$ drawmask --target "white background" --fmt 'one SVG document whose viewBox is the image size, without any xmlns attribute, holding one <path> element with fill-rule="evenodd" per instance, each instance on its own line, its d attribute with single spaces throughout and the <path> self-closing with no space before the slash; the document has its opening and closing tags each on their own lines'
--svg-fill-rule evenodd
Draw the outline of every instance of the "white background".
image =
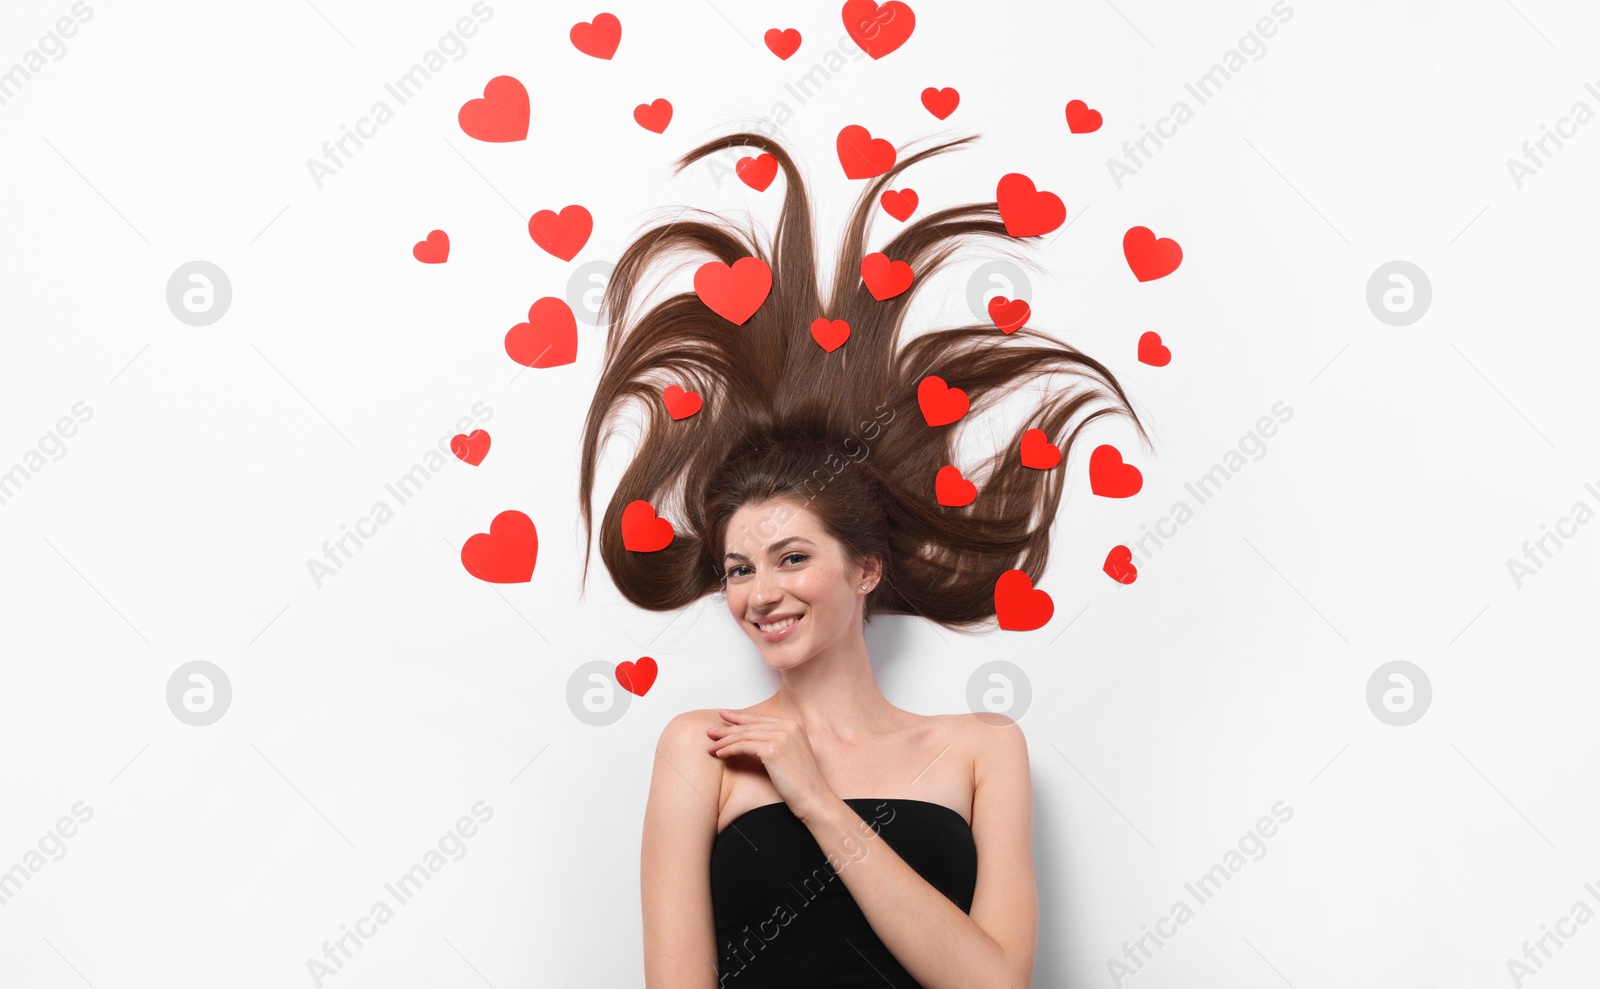
<svg viewBox="0 0 1600 989">
<path fill-rule="evenodd" d="M 504 355 L 504 332 L 584 261 L 613 258 L 644 225 L 687 205 L 773 218 L 783 180 L 761 195 L 702 166 L 672 177 L 678 153 L 788 106 L 782 135 L 809 177 L 825 249 L 861 184 L 844 179 L 832 148 L 839 128 L 856 122 L 897 144 L 979 132 L 981 141 L 905 174 L 924 207 L 991 199 L 998 175 L 1019 170 L 1066 200 L 1070 229 L 1033 250 L 1033 322 L 1102 359 L 1125 381 L 1156 442 L 1144 449 L 1124 422 L 1098 422 L 1081 449 L 1114 442 L 1144 471 L 1144 491 L 1121 502 L 1089 495 L 1085 457 L 1074 456 L 1045 587 L 1057 608 L 1046 628 L 963 638 L 913 619 L 881 618 L 867 633 L 882 687 L 894 704 L 927 714 L 965 710 L 968 676 L 1001 658 L 1027 670 L 1041 926 L 1034 986 L 1114 986 L 1107 965 L 1280 800 L 1294 816 L 1125 986 L 1512 986 L 1506 962 L 1598 885 L 1594 611 L 1600 526 L 1587 524 L 1518 588 L 1505 565 L 1600 485 L 1592 291 L 1599 122 L 1590 122 L 1518 189 L 1504 165 L 1600 83 L 1595 10 L 1546 0 L 1403 3 L 1290 1 L 1293 18 L 1203 107 L 1186 92 L 1272 5 L 1088 0 L 1066 4 L 916 2 L 913 38 L 882 60 L 850 61 L 803 105 L 786 88 L 845 37 L 836 3 L 506 3 L 405 106 L 385 93 L 472 5 L 288 0 L 270 5 L 98 3 L 65 50 L 0 105 L 1 470 L 10 470 L 81 400 L 94 414 L 0 509 L 5 634 L 0 673 L 0 871 L 16 865 L 78 800 L 94 815 L 0 910 L 0 981 L 9 986 L 312 986 L 306 966 L 479 800 L 494 816 L 327 986 L 642 985 L 637 853 L 654 740 L 681 710 L 752 704 L 776 686 L 751 644 L 713 600 L 675 616 L 640 612 L 615 594 L 597 557 L 581 600 L 576 439 L 598 369 L 602 331 L 583 325 L 575 364 L 523 370 Z M 452 460 L 319 590 L 306 567 L 482 401 L 493 448 L 479 468 Z M 1279 400 L 1294 418 L 1123 587 L 1099 572 L 1107 546 L 1138 539 Z M 615 726 L 587 728 L 566 708 L 567 679 L 582 662 L 660 661 L 660 680 Z M 531 583 L 490 586 L 464 572 L 456 549 L 511 507 L 536 520 L 541 550 Z M 485 145 L 459 131 L 457 109 L 501 73 L 522 79 L 534 103 L 528 141 Z M 207 328 L 179 323 L 164 302 L 168 276 L 195 258 L 221 266 L 234 287 L 231 310 Z M 1412 326 L 1385 326 L 1366 307 L 1368 276 L 1395 258 L 1418 264 L 1432 281 L 1432 308 Z M 208 728 L 181 724 L 164 700 L 169 675 L 196 658 L 226 670 L 233 706 Z M 1385 725 L 1367 708 L 1367 678 L 1396 658 L 1427 672 L 1433 706 L 1409 728 Z M 1186 259 L 1172 277 L 1138 284 L 1120 256 L 1121 232 L 1137 224 L 1180 240 Z M 597 228 L 572 264 L 531 244 L 528 216 L 584 203 Z M 0 9 L 0 69 L 22 57 L 71 4 L 13 0 Z M 1588 923 L 1530 981 L 1542 989 L 1592 984 L 1600 970 L 1600 924 Z M 304 163 L 386 97 L 396 115 L 318 190 Z M 1181 98 L 1195 115 L 1119 190 L 1104 165 Z M 611 62 L 578 54 L 566 32 L 603 8 L 622 18 L 623 40 Z M 929 321 L 966 322 L 963 279 L 979 249 L 918 297 Z M 664 135 L 635 125 L 632 106 L 665 96 L 677 109 Z M 410 246 L 438 226 L 453 238 L 448 264 L 419 265 Z M 1079 97 L 1106 115 L 1100 132 L 1070 135 L 1062 106 Z M 924 86 L 956 86 L 962 103 L 943 123 L 918 103 Z M 1164 369 L 1137 363 L 1134 342 L 1152 328 L 1174 349 Z M 760 44 L 767 27 L 797 27 L 805 41 L 786 63 Z M 608 449 L 597 514 L 630 447 Z M 899 226 L 879 215 L 874 245 Z"/>
</svg>

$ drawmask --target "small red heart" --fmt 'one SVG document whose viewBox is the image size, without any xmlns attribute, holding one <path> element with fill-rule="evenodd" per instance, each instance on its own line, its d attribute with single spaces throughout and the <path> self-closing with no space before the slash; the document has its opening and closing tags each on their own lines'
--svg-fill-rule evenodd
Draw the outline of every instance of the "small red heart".
<svg viewBox="0 0 1600 989">
<path fill-rule="evenodd" d="M 847 0 L 842 9 L 842 16 L 847 32 L 855 43 L 875 60 L 897 49 L 908 39 L 914 29 L 915 19 L 913 12 L 905 3 L 895 0 L 880 5 L 872 0 Z"/>
<path fill-rule="evenodd" d="M 477 533 L 467 539 L 460 552 L 461 562 L 469 573 L 481 580 L 493 583 L 521 583 L 530 581 L 535 568 L 538 546 L 536 527 L 527 514 L 514 510 L 500 512 L 492 521 L 489 533 Z"/>
<path fill-rule="evenodd" d="M 1023 465 L 1031 468 L 1047 470 L 1056 467 L 1061 461 L 1061 450 L 1050 442 L 1042 429 L 1030 428 L 1024 432 L 1021 443 L 1021 461 Z"/>
<path fill-rule="evenodd" d="M 1138 344 L 1138 360 L 1147 364 L 1158 367 L 1166 366 L 1171 360 L 1171 352 L 1169 348 L 1163 345 L 1159 334 L 1154 331 L 1148 331 L 1141 335 Z"/>
<path fill-rule="evenodd" d="M 696 414 L 703 406 L 702 396 L 695 392 L 687 391 L 678 385 L 673 384 L 666 387 L 663 394 L 663 401 L 672 419 L 679 420 Z"/>
<path fill-rule="evenodd" d="M 944 121 L 958 106 L 960 99 L 959 93 L 956 89 L 948 87 L 942 89 L 933 87 L 923 89 L 921 96 L 921 101 L 925 108 L 937 118 Z"/>
<path fill-rule="evenodd" d="M 764 39 L 766 46 L 781 60 L 786 60 L 795 53 L 801 43 L 801 34 L 795 29 L 780 30 L 775 27 L 765 32 Z"/>
<path fill-rule="evenodd" d="M 1059 227 L 1065 219 L 1066 211 L 1061 199 L 1054 193 L 1036 190 L 1033 181 L 1021 173 L 1008 173 L 999 180 L 996 193 L 997 205 L 1008 234 L 1014 237 L 1035 236 L 1048 233 Z"/>
<path fill-rule="evenodd" d="M 600 13 L 590 22 L 579 22 L 572 27 L 569 33 L 570 42 L 581 52 L 599 59 L 610 60 L 620 44 L 621 26 L 617 17 L 609 13 Z"/>
<path fill-rule="evenodd" d="M 623 662 L 616 666 L 616 679 L 619 685 L 629 692 L 637 696 L 644 696 L 656 680 L 659 666 L 652 657 L 641 657 L 638 662 Z"/>
<path fill-rule="evenodd" d="M 1120 453 L 1114 446 L 1103 444 L 1095 449 L 1091 455 L 1089 467 L 1091 490 L 1094 494 L 1114 498 L 1129 497 L 1142 489 L 1142 474 L 1137 468 L 1124 462 Z"/>
<path fill-rule="evenodd" d="M 911 189 L 902 190 L 885 190 L 880 197 L 880 203 L 886 212 L 902 223 L 909 218 L 917 207 L 919 200 L 917 193 Z"/>
<path fill-rule="evenodd" d="M 759 308 L 770 292 L 772 281 L 771 271 L 767 263 L 752 256 L 739 259 L 731 266 L 715 260 L 704 263 L 696 271 L 693 282 L 696 294 L 709 309 L 736 325 L 743 325 Z"/>
<path fill-rule="evenodd" d="M 449 249 L 449 239 L 447 234 L 442 230 L 437 229 L 430 232 L 425 240 L 414 243 L 413 254 L 415 259 L 421 262 L 430 264 L 443 263 L 448 259 Z"/>
<path fill-rule="evenodd" d="M 849 125 L 841 129 L 836 140 L 836 151 L 847 178 L 854 179 L 872 178 L 883 174 L 891 169 L 896 161 L 896 153 L 892 144 L 885 139 L 873 138 L 866 127 L 859 125 Z"/>
<path fill-rule="evenodd" d="M 649 502 L 644 500 L 635 500 L 625 507 L 621 521 L 621 528 L 625 549 L 637 552 L 652 552 L 661 550 L 672 542 L 675 530 L 669 521 L 658 517 Z"/>
<path fill-rule="evenodd" d="M 875 252 L 864 256 L 861 265 L 861 276 L 869 292 L 879 302 L 902 294 L 911 286 L 914 275 L 908 262 L 898 260 L 892 261 L 883 253 Z"/>
<path fill-rule="evenodd" d="M 1071 133 L 1087 133 L 1096 131 L 1102 126 L 1103 120 L 1102 114 L 1098 111 L 1090 108 L 1081 100 L 1074 99 L 1067 103 L 1065 109 L 1065 116 Z"/>
<path fill-rule="evenodd" d="M 1113 579 L 1122 584 L 1131 584 L 1137 579 L 1137 569 L 1132 562 L 1130 549 L 1124 545 L 1117 545 L 1108 554 L 1103 565 L 1103 571 Z"/>
<path fill-rule="evenodd" d="M 758 156 L 752 157 L 748 156 L 740 158 L 735 167 L 736 174 L 744 183 L 757 191 L 765 191 L 776 176 L 778 169 L 777 159 L 769 153 L 763 153 Z"/>
<path fill-rule="evenodd" d="M 823 348 L 825 352 L 831 353 L 843 344 L 849 338 L 850 330 L 847 321 L 841 319 L 829 320 L 820 316 L 811 323 L 811 334 L 816 342 Z"/>
<path fill-rule="evenodd" d="M 530 236 L 537 245 L 548 253 L 565 261 L 572 261 L 589 239 L 593 225 L 592 216 L 584 206 L 574 204 L 563 208 L 558 214 L 550 210 L 540 210 L 529 219 L 528 228 Z"/>
<path fill-rule="evenodd" d="M 1012 300 L 1002 296 L 996 296 L 989 301 L 987 308 L 991 319 L 1002 332 L 1008 335 L 1025 324 L 1031 316 L 1031 308 L 1027 300 Z"/>
<path fill-rule="evenodd" d="M 672 104 L 667 100 L 662 98 L 655 100 L 651 103 L 637 105 L 633 112 L 633 117 L 638 124 L 647 130 L 657 133 L 663 133 L 672 118 L 673 110 Z"/>
<path fill-rule="evenodd" d="M 949 507 L 961 507 L 972 503 L 977 493 L 976 484 L 963 478 L 959 469 L 951 464 L 940 468 L 936 475 L 935 482 L 936 500 L 939 505 Z"/>
<path fill-rule="evenodd" d="M 1152 280 L 1166 276 L 1178 268 L 1182 259 L 1182 250 L 1177 242 L 1169 238 L 1157 239 L 1151 230 L 1142 226 L 1136 226 L 1129 229 L 1124 236 L 1123 247 L 1127 263 L 1140 282 Z"/>
<path fill-rule="evenodd" d="M 450 448 L 453 454 L 465 463 L 475 466 L 480 465 L 490 448 L 490 436 L 484 429 L 478 429 L 469 434 L 458 434 L 451 439 Z"/>
<path fill-rule="evenodd" d="M 525 140 L 529 129 L 530 111 L 529 96 L 523 84 L 515 77 L 505 75 L 492 78 L 483 88 L 484 98 L 468 100 L 458 111 L 458 124 L 464 133 L 478 140 L 488 142 L 508 142 Z"/>
<path fill-rule="evenodd" d="M 1053 601 L 1045 591 L 1034 588 L 1031 580 L 1023 570 L 1013 569 L 1005 572 L 996 581 L 994 592 L 995 611 L 1001 628 L 1006 630 L 1027 631 L 1037 629 L 1047 624 L 1053 614 Z"/>
<path fill-rule="evenodd" d="M 959 420 L 969 409 L 969 398 L 963 390 L 949 387 L 941 377 L 929 375 L 919 382 L 917 392 L 918 403 L 926 423 L 931 427 L 945 425 Z"/>
<path fill-rule="evenodd" d="M 534 302 L 528 311 L 528 321 L 514 325 L 505 335 L 504 346 L 511 359 L 524 366 L 542 368 L 564 365 L 575 362 L 577 350 L 577 334 L 575 317 L 565 300 L 553 297 L 543 297 Z"/>
</svg>

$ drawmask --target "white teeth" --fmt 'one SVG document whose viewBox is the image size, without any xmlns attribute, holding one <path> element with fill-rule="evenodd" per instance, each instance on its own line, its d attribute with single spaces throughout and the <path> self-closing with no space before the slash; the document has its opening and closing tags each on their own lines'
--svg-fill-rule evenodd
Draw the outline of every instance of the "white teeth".
<svg viewBox="0 0 1600 989">
<path fill-rule="evenodd" d="M 779 631 L 790 626 L 799 620 L 798 618 L 790 618 L 780 622 L 766 625 L 758 624 L 758 628 L 765 632 L 769 633 Z"/>
</svg>

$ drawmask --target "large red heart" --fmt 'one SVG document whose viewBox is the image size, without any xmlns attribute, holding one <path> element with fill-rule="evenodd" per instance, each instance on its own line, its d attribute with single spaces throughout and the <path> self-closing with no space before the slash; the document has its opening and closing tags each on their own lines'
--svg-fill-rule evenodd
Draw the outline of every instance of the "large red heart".
<svg viewBox="0 0 1600 989">
<path fill-rule="evenodd" d="M 801 43 L 801 34 L 793 28 L 782 30 L 773 27 L 764 33 L 764 41 L 769 50 L 782 60 L 786 60 L 795 53 Z"/>
<path fill-rule="evenodd" d="M 570 42 L 580 51 L 596 58 L 610 60 L 620 44 L 621 27 L 617 17 L 609 13 L 600 13 L 590 22 L 579 22 L 572 27 L 569 33 Z"/>
<path fill-rule="evenodd" d="M 1065 109 L 1065 116 L 1071 133 L 1087 133 L 1096 131 L 1102 126 L 1103 116 L 1099 111 L 1089 108 L 1084 101 L 1075 99 L 1067 103 Z"/>
<path fill-rule="evenodd" d="M 1115 498 L 1129 497 L 1142 489 L 1142 473 L 1133 465 L 1124 463 L 1121 454 L 1114 446 L 1102 444 L 1091 453 L 1089 473 L 1092 494 Z"/>
<path fill-rule="evenodd" d="M 1048 623 L 1053 614 L 1053 601 L 1045 591 L 1034 588 L 1031 580 L 1023 570 L 1013 569 L 1005 572 L 997 579 L 994 590 L 995 611 L 1001 628 L 1006 630 L 1027 631 L 1037 629 Z"/>
<path fill-rule="evenodd" d="M 1138 344 L 1138 360 L 1149 365 L 1159 367 L 1165 366 L 1171 361 L 1171 350 L 1163 344 L 1160 335 L 1154 331 L 1148 331 L 1141 335 Z"/>
<path fill-rule="evenodd" d="M 897 49 L 910 37 L 915 25 L 915 18 L 912 11 L 905 3 L 895 0 L 880 5 L 872 0 L 847 0 L 842 9 L 842 16 L 847 32 L 855 43 L 875 60 Z"/>
<path fill-rule="evenodd" d="M 658 517 L 649 502 L 644 500 L 634 500 L 625 507 L 621 521 L 621 531 L 625 549 L 637 552 L 652 552 L 661 550 L 673 541 L 674 529 L 670 521 Z"/>
<path fill-rule="evenodd" d="M 754 157 L 747 156 L 739 159 L 735 166 L 736 175 L 746 184 L 757 191 L 765 191 L 776 176 L 778 169 L 777 159 L 769 153 L 763 153 Z"/>
<path fill-rule="evenodd" d="M 879 302 L 902 294 L 911 286 L 914 275 L 908 262 L 898 260 L 892 261 L 883 253 L 875 252 L 864 256 L 861 265 L 861 276 L 870 294 Z"/>
<path fill-rule="evenodd" d="M 960 507 L 970 504 L 975 498 L 977 493 L 976 484 L 963 478 L 959 469 L 951 464 L 940 468 L 936 475 L 935 482 L 936 501 L 939 505 L 949 507 Z"/>
<path fill-rule="evenodd" d="M 651 103 L 637 105 L 633 112 L 633 117 L 638 124 L 646 129 L 656 133 L 663 133 L 670 122 L 673 112 L 672 104 L 667 100 L 662 98 L 655 100 Z"/>
<path fill-rule="evenodd" d="M 516 324 L 505 335 L 504 346 L 511 359 L 524 366 L 542 368 L 564 365 L 575 361 L 577 349 L 577 334 L 575 317 L 565 300 L 553 297 L 544 297 L 537 300 L 529 309 L 527 322 Z"/>
<path fill-rule="evenodd" d="M 957 108 L 960 98 L 959 93 L 956 89 L 949 87 L 942 88 L 928 87 L 922 91 L 921 101 L 927 110 L 940 120 L 944 120 Z"/>
<path fill-rule="evenodd" d="M 1125 233 L 1123 247 L 1127 263 L 1140 282 L 1152 280 L 1165 276 L 1177 269 L 1182 259 L 1182 250 L 1177 242 L 1169 238 L 1157 239 L 1151 230 L 1142 226 L 1134 226 Z"/>
<path fill-rule="evenodd" d="M 496 515 L 491 524 L 489 533 L 477 533 L 467 539 L 460 552 L 461 562 L 468 572 L 481 580 L 494 583 L 514 583 L 529 582 L 534 571 L 538 549 L 537 533 L 533 522 L 525 513 L 508 509 Z"/>
<path fill-rule="evenodd" d="M 1042 429 L 1030 428 L 1024 432 L 1021 443 L 1020 457 L 1023 465 L 1031 468 L 1048 470 L 1057 466 L 1061 460 L 1061 450 L 1050 442 Z"/>
<path fill-rule="evenodd" d="M 1113 579 L 1123 584 L 1131 584 L 1137 579 L 1137 569 L 1132 562 L 1130 549 L 1124 545 L 1117 545 L 1108 554 L 1103 565 L 1103 571 Z"/>
<path fill-rule="evenodd" d="M 889 141 L 879 138 L 875 140 L 865 126 L 849 125 L 841 129 L 836 141 L 836 151 L 847 178 L 854 179 L 872 178 L 883 174 L 894 166 L 896 159 L 895 149 Z"/>
<path fill-rule="evenodd" d="M 591 214 L 584 206 L 574 204 L 566 207 L 558 214 L 550 210 L 540 210 L 529 219 L 528 228 L 530 236 L 539 247 L 554 256 L 570 262 L 584 246 L 591 235 L 593 223 Z"/>
<path fill-rule="evenodd" d="M 811 323 L 811 334 L 816 342 L 827 352 L 831 353 L 849 339 L 850 329 L 847 321 L 840 319 L 829 320 L 820 316 Z"/>
<path fill-rule="evenodd" d="M 759 308 L 769 294 L 772 284 L 771 270 L 764 260 L 751 256 L 736 260 L 732 266 L 716 260 L 705 262 L 696 271 L 693 281 L 696 294 L 709 309 L 736 325 L 743 325 Z"/>
<path fill-rule="evenodd" d="M 996 296 L 989 301 L 987 308 L 991 319 L 1002 332 L 1008 335 L 1025 324 L 1031 316 L 1031 308 L 1028 302 L 1020 299 L 1012 300 L 1004 296 Z"/>
<path fill-rule="evenodd" d="M 452 453 L 465 463 L 475 466 L 480 465 L 490 448 L 490 435 L 484 429 L 476 429 L 470 434 L 458 434 L 451 439 L 450 446 Z"/>
<path fill-rule="evenodd" d="M 443 263 L 447 260 L 449 251 L 449 239 L 447 234 L 442 230 L 435 229 L 429 233 L 426 239 L 415 243 L 413 249 L 413 255 L 416 260 L 425 263 Z"/>
<path fill-rule="evenodd" d="M 687 391 L 679 385 L 673 384 L 665 388 L 663 394 L 663 402 L 673 420 L 679 420 L 695 414 L 703 407 L 703 400 L 701 395 L 695 392 Z"/>
<path fill-rule="evenodd" d="M 919 382 L 917 392 L 918 403 L 926 423 L 931 427 L 945 425 L 959 420 L 969 409 L 969 398 L 963 390 L 949 387 L 941 377 L 929 375 Z"/>
<path fill-rule="evenodd" d="M 1064 204 L 1058 196 L 1050 192 L 1036 190 L 1033 181 L 1021 173 L 1008 173 L 998 181 L 996 199 L 1007 233 L 1014 237 L 1037 236 L 1051 232 L 1061 225 L 1066 215 Z"/>
<path fill-rule="evenodd" d="M 529 95 L 523 84 L 515 77 L 504 75 L 492 78 L 484 87 L 484 98 L 468 100 L 458 111 L 458 123 L 464 133 L 478 140 L 488 142 L 507 142 L 525 140 L 528 134 L 530 115 Z"/>
<path fill-rule="evenodd" d="M 896 219 L 903 222 L 909 218 L 916 209 L 919 201 L 917 193 L 911 189 L 902 190 L 885 190 L 880 197 L 880 203 L 884 210 Z"/>
<path fill-rule="evenodd" d="M 658 672 L 658 664 L 652 657 L 644 656 L 637 662 L 623 662 L 616 666 L 616 681 L 624 689 L 637 696 L 644 696 L 656 680 Z"/>
</svg>

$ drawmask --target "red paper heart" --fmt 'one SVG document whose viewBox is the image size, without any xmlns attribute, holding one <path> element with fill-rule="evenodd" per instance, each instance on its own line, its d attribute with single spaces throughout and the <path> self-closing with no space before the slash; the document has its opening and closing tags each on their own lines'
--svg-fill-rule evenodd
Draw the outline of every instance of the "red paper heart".
<svg viewBox="0 0 1600 989">
<path fill-rule="evenodd" d="M 1031 308 L 1027 300 L 1012 300 L 1002 296 L 996 296 L 989 301 L 987 307 L 990 318 L 1003 333 L 1009 334 L 1024 325 L 1031 316 Z"/>
<path fill-rule="evenodd" d="M 702 396 L 696 392 L 688 391 L 673 383 L 665 388 L 663 394 L 663 402 L 673 420 L 679 420 L 696 414 L 703 406 Z"/>
<path fill-rule="evenodd" d="M 477 533 L 467 539 L 460 552 L 461 562 L 469 573 L 481 580 L 493 583 L 520 583 L 529 581 L 534 571 L 538 549 L 537 531 L 532 520 L 520 511 L 508 510 L 500 513 L 492 520 L 489 533 Z"/>
<path fill-rule="evenodd" d="M 519 80 L 509 75 L 502 75 L 491 79 L 483 88 L 484 98 L 468 100 L 458 111 L 458 124 L 464 133 L 478 140 L 488 142 L 508 142 L 525 140 L 529 130 L 530 106 L 528 92 Z"/>
<path fill-rule="evenodd" d="M 1081 100 L 1074 99 L 1067 103 L 1065 109 L 1065 116 L 1071 133 L 1087 133 L 1096 131 L 1102 126 L 1103 120 L 1102 114 L 1098 111 L 1090 108 Z"/>
<path fill-rule="evenodd" d="M 1091 455 L 1089 467 L 1091 490 L 1096 495 L 1115 498 L 1129 497 L 1142 489 L 1142 474 L 1137 468 L 1124 462 L 1120 453 L 1114 446 L 1104 444 L 1097 447 Z"/>
<path fill-rule="evenodd" d="M 1152 280 L 1166 276 L 1178 268 L 1182 259 L 1182 250 L 1177 242 L 1169 238 L 1157 239 L 1151 230 L 1142 226 L 1136 226 L 1129 229 L 1124 236 L 1123 247 L 1127 263 L 1140 282 Z"/>
<path fill-rule="evenodd" d="M 1060 449 L 1049 441 L 1043 430 L 1036 428 L 1030 428 L 1024 432 L 1021 442 L 1021 461 L 1023 465 L 1031 468 L 1048 470 L 1054 468 L 1060 463 L 1062 455 Z"/>
<path fill-rule="evenodd" d="M 880 197 L 880 203 L 884 210 L 896 219 L 903 222 L 909 218 L 916 209 L 919 201 L 917 193 L 911 189 L 902 190 L 885 190 Z"/>
<path fill-rule="evenodd" d="M 875 252 L 864 256 L 861 265 L 861 276 L 870 294 L 878 301 L 883 301 L 901 294 L 911 287 L 914 275 L 908 262 L 898 260 L 892 261 L 883 253 Z"/>
<path fill-rule="evenodd" d="M 576 321 L 570 308 L 564 300 L 553 297 L 543 297 L 534 302 L 528 311 L 528 321 L 514 325 L 506 334 L 504 344 L 507 354 L 516 362 L 525 366 L 543 368 L 565 365 L 575 361 L 577 349 Z"/>
<path fill-rule="evenodd" d="M 1148 331 L 1141 335 L 1138 344 L 1138 360 L 1147 364 L 1158 367 L 1166 366 L 1171 360 L 1171 352 L 1169 348 L 1163 345 L 1159 334 L 1154 331 Z"/>
<path fill-rule="evenodd" d="M 1001 628 L 1006 630 L 1025 631 L 1038 629 L 1048 623 L 1053 614 L 1053 601 L 1045 591 L 1034 588 L 1031 580 L 1023 570 L 1013 569 L 1005 572 L 996 581 L 994 592 L 995 611 Z"/>
<path fill-rule="evenodd" d="M 880 5 L 872 0 L 847 0 L 842 9 L 842 16 L 847 32 L 855 43 L 875 61 L 897 49 L 908 39 L 914 29 L 915 19 L 913 12 L 905 3 L 894 0 Z"/>
<path fill-rule="evenodd" d="M 616 679 L 619 685 L 629 692 L 637 696 L 644 696 L 656 680 L 658 672 L 658 665 L 652 657 L 641 657 L 638 662 L 623 662 L 616 666 Z"/>
<path fill-rule="evenodd" d="M 811 323 L 811 334 L 816 342 L 823 348 L 825 352 L 831 353 L 843 344 L 849 338 L 850 330 L 848 323 L 841 319 L 829 320 L 820 316 Z"/>
<path fill-rule="evenodd" d="M 1117 545 L 1108 554 L 1103 565 L 1103 571 L 1113 579 L 1122 584 L 1131 584 L 1137 579 L 1137 568 L 1133 565 L 1130 550 L 1126 545 Z"/>
<path fill-rule="evenodd" d="M 469 434 L 458 434 L 451 439 L 450 448 L 453 454 L 465 463 L 475 466 L 480 465 L 490 448 L 490 435 L 484 429 L 477 429 Z"/>
<path fill-rule="evenodd" d="M 921 101 L 925 108 L 938 119 L 945 120 L 958 106 L 960 99 L 959 93 L 956 89 L 949 87 L 941 88 L 929 87 L 922 90 Z"/>
<path fill-rule="evenodd" d="M 736 325 L 743 325 L 759 308 L 769 294 L 772 284 L 771 270 L 765 261 L 752 256 L 739 259 L 731 266 L 715 260 L 704 263 L 696 271 L 693 282 L 696 294 L 709 309 Z"/>
<path fill-rule="evenodd" d="M 668 520 L 659 518 L 647 500 L 635 500 L 625 507 L 621 521 L 621 528 L 625 549 L 637 552 L 652 552 L 661 550 L 672 542 L 674 535 L 674 528 Z"/>
<path fill-rule="evenodd" d="M 415 243 L 413 249 L 413 255 L 415 259 L 421 262 L 430 264 L 443 263 L 448 259 L 449 249 L 449 239 L 447 234 L 442 230 L 435 229 L 429 233 L 426 239 Z"/>
<path fill-rule="evenodd" d="M 918 404 L 926 423 L 931 427 L 945 425 L 959 420 L 969 409 L 969 398 L 963 390 L 949 387 L 941 377 L 929 375 L 919 382 L 917 392 Z"/>
<path fill-rule="evenodd" d="M 1008 173 L 999 180 L 996 194 L 997 204 L 1008 234 L 1014 237 L 1035 236 L 1048 233 L 1059 227 L 1065 219 L 1066 211 L 1061 199 L 1054 193 L 1036 190 L 1034 184 L 1027 176 L 1020 173 Z"/>
<path fill-rule="evenodd" d="M 952 465 L 946 465 L 937 472 L 935 480 L 936 501 L 939 505 L 949 507 L 960 507 L 970 504 L 975 498 L 977 493 L 976 484 L 963 478 L 959 469 Z"/>
<path fill-rule="evenodd" d="M 896 151 L 889 141 L 880 138 L 874 139 L 866 127 L 859 125 L 849 125 L 841 129 L 836 141 L 836 151 L 847 178 L 854 179 L 872 178 L 883 174 L 892 168 L 896 161 Z"/>
<path fill-rule="evenodd" d="M 651 103 L 637 105 L 633 112 L 633 117 L 638 124 L 647 130 L 657 133 L 663 133 L 672 118 L 673 110 L 672 104 L 667 100 L 662 98 L 655 100 Z"/>
<path fill-rule="evenodd" d="M 735 166 L 736 175 L 746 184 L 757 191 L 765 191 L 776 176 L 778 169 L 777 159 L 769 153 L 763 153 L 754 157 L 747 156 L 739 159 Z"/>
<path fill-rule="evenodd" d="M 609 13 L 600 13 L 590 22 L 579 22 L 570 29 L 569 36 L 572 44 L 581 52 L 599 59 L 610 60 L 620 44 L 621 26 L 617 17 Z"/>
<path fill-rule="evenodd" d="M 571 261 L 585 245 L 591 234 L 593 223 L 591 214 L 584 206 L 574 204 L 566 207 L 558 214 L 550 210 L 540 210 L 529 219 L 528 228 L 530 236 L 537 245 L 548 253 L 565 261 Z"/>
<path fill-rule="evenodd" d="M 769 50 L 781 60 L 786 60 L 795 53 L 801 43 L 801 34 L 794 28 L 782 30 L 773 27 L 764 33 L 764 41 Z"/>
</svg>

